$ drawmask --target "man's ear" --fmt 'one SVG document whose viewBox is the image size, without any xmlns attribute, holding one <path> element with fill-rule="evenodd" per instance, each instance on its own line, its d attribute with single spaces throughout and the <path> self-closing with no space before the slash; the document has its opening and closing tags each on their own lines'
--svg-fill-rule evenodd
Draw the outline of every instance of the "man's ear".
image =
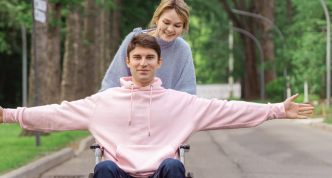
<svg viewBox="0 0 332 178">
<path fill-rule="evenodd" d="M 158 65 L 157 69 L 159 69 L 161 67 L 162 63 L 162 58 L 160 58 L 159 62 L 158 60 Z"/>
<path fill-rule="evenodd" d="M 126 57 L 126 63 L 128 68 L 130 68 L 129 63 L 130 65 L 130 61 L 128 57 Z"/>
</svg>

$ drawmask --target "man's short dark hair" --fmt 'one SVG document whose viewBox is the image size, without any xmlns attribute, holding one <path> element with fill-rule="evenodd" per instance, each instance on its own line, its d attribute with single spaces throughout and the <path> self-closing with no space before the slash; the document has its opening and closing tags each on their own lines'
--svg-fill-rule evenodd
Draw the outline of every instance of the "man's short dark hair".
<svg viewBox="0 0 332 178">
<path fill-rule="evenodd" d="M 154 36 L 152 36 L 148 34 L 142 33 L 144 34 L 138 34 L 140 35 L 133 36 L 128 46 L 127 51 L 127 55 L 128 59 L 130 56 L 130 52 L 136 48 L 137 47 L 149 48 L 155 50 L 158 56 L 158 61 L 160 60 L 161 50 L 159 45 L 157 41 Z"/>
</svg>

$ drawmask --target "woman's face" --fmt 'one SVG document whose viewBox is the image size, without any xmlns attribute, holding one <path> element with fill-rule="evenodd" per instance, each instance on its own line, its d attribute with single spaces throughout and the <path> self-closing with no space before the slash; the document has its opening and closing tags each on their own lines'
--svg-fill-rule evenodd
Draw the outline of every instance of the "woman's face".
<svg viewBox="0 0 332 178">
<path fill-rule="evenodd" d="M 162 39 L 167 42 L 169 42 L 180 36 L 183 29 L 184 23 L 180 18 L 176 12 L 175 9 L 168 9 L 170 10 L 165 10 L 160 17 L 156 22 L 157 26 L 156 32 L 156 36 Z"/>
</svg>

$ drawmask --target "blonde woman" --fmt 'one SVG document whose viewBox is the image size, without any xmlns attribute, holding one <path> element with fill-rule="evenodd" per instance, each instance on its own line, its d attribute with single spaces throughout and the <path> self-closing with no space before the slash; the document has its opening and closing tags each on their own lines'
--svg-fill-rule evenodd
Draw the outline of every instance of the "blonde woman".
<svg viewBox="0 0 332 178">
<path fill-rule="evenodd" d="M 182 0 L 162 0 L 160 4 L 156 10 L 150 23 L 150 29 L 144 30 L 141 28 L 137 28 L 127 35 L 116 54 L 102 82 L 102 87 L 100 91 L 103 91 L 109 88 L 117 87 L 121 87 L 120 80 L 121 77 L 126 77 L 131 76 L 130 71 L 126 64 L 127 50 L 127 46 L 134 35 L 145 33 L 154 36 L 157 40 L 161 47 L 161 58 L 163 59 L 163 63 L 161 67 L 156 73 L 156 77 L 160 78 L 162 82 L 162 86 L 167 89 L 172 89 L 189 93 L 190 94 L 196 94 L 196 82 L 195 71 L 190 47 L 186 41 L 180 37 L 183 34 L 187 33 L 189 28 L 189 9 L 186 3 Z"/>
</svg>

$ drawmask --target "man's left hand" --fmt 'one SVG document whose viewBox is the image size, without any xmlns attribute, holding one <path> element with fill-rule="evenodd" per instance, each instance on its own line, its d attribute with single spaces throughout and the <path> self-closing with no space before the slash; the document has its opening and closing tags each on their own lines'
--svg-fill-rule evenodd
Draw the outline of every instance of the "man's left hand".
<svg viewBox="0 0 332 178">
<path fill-rule="evenodd" d="M 306 114 L 311 114 L 314 109 L 310 104 L 301 104 L 292 102 L 297 96 L 298 98 L 298 94 L 296 94 L 289 98 L 288 98 L 283 102 L 285 109 L 286 118 L 293 119 L 298 118 L 302 119 L 306 119 L 308 117 L 306 116 L 302 116 Z"/>
</svg>

